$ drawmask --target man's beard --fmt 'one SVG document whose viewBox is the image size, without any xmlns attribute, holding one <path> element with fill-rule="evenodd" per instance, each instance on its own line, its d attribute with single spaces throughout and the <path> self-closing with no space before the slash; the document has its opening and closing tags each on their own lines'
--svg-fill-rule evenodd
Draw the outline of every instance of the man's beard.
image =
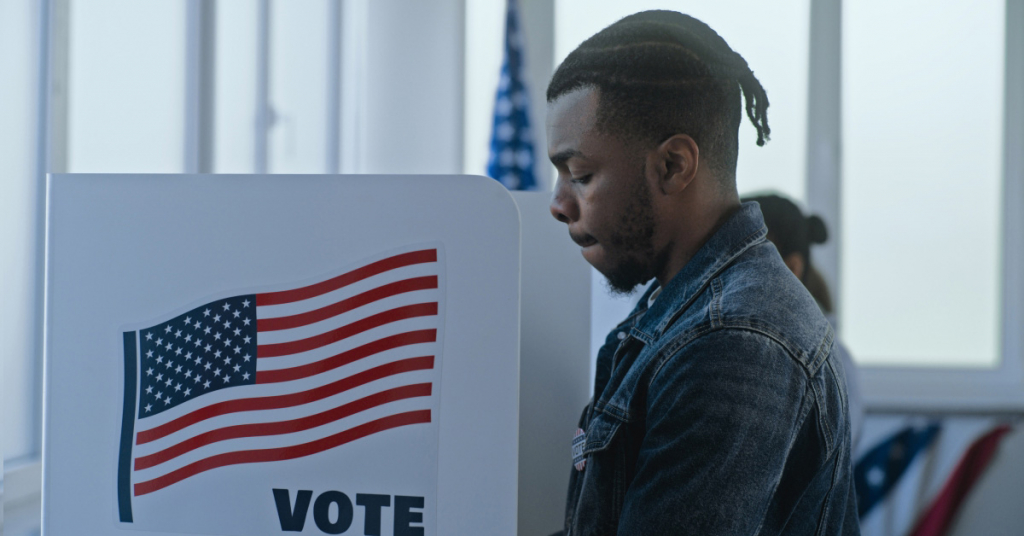
<svg viewBox="0 0 1024 536">
<path fill-rule="evenodd" d="M 616 234 L 610 237 L 608 243 L 617 254 L 616 263 L 601 273 L 607 278 L 609 289 L 613 294 L 624 295 L 630 294 L 638 286 L 646 283 L 656 276 L 658 266 L 664 264 L 655 251 L 653 241 L 655 226 L 651 194 L 646 182 L 645 164 L 630 194 L 631 201 L 624 213 Z"/>
</svg>

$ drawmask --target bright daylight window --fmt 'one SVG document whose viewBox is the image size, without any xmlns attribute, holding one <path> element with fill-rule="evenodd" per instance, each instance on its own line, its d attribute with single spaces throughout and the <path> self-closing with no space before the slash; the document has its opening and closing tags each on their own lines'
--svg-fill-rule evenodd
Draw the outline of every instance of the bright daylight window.
<svg viewBox="0 0 1024 536">
<path fill-rule="evenodd" d="M 0 84 L 0 180 L 4 189 L 0 201 L 0 275 L 0 403 L 0 461 L 8 461 L 32 455 L 35 444 L 33 414 L 35 368 L 31 357 L 38 348 L 32 343 L 36 332 L 32 315 L 40 311 L 33 305 L 36 298 L 34 276 L 36 265 L 32 261 L 38 247 L 30 230 L 36 215 L 37 200 L 36 161 L 37 132 L 35 125 L 38 111 L 36 90 L 38 77 L 36 27 L 38 23 L 36 2 L 25 0 L 6 0 L 0 3 Z"/>
<path fill-rule="evenodd" d="M 843 133 L 841 272 L 841 326 L 843 338 L 860 364 L 992 367 L 999 363 L 1000 311 L 1000 261 L 1005 8 L 1003 0 L 952 2 L 861 0 L 843 3 L 842 113 Z"/>
<path fill-rule="evenodd" d="M 742 122 L 739 134 L 738 187 L 741 195 L 755 191 L 769 189 L 778 190 L 797 200 L 805 200 L 809 19 L 810 13 L 809 0 L 792 0 L 767 2 L 755 0 L 705 1 L 642 0 L 627 2 L 615 0 L 557 0 L 556 5 L 555 36 L 555 56 L 557 65 L 577 46 L 593 34 L 626 15 L 649 9 L 670 9 L 691 15 L 705 22 L 720 34 L 734 50 L 744 57 L 766 90 L 770 103 L 768 114 L 772 140 L 763 147 L 756 147 L 756 132 L 747 119 Z"/>
<path fill-rule="evenodd" d="M 126 2 L 122 0 L 92 0 L 88 2 L 69 2 L 68 119 L 68 172 L 126 172 L 177 173 L 184 169 L 185 74 L 186 3 L 175 0 L 155 0 L 144 2 Z"/>
</svg>

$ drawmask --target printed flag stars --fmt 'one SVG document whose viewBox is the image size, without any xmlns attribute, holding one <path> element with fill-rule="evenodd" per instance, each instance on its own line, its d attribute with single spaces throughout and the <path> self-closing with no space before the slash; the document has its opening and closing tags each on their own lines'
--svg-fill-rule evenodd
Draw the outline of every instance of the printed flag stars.
<svg viewBox="0 0 1024 536">
<path fill-rule="evenodd" d="M 140 375 L 139 408 L 140 418 L 161 413 L 207 392 L 256 382 L 256 360 L 251 359 L 256 349 L 256 323 L 241 312 L 255 303 L 252 295 L 219 300 L 148 329 L 140 330 L 140 355 L 164 369 L 159 373 L 154 365 L 139 369 L 145 371 Z M 213 360 L 223 362 L 223 367 L 217 367 Z M 157 337 L 158 333 L 165 334 L 169 340 Z M 204 336 L 211 336 L 212 340 L 203 341 Z M 172 342 L 182 340 L 179 346 Z"/>
</svg>

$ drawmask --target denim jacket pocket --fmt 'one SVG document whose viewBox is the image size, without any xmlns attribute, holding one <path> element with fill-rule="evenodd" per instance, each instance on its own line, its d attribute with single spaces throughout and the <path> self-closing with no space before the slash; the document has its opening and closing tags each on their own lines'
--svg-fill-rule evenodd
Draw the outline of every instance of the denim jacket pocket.
<svg viewBox="0 0 1024 536">
<path fill-rule="evenodd" d="M 588 456 L 592 453 L 603 451 L 608 448 L 623 423 L 620 419 L 606 413 L 596 410 L 587 426 L 586 435 L 586 441 L 584 445 L 583 456 Z"/>
</svg>

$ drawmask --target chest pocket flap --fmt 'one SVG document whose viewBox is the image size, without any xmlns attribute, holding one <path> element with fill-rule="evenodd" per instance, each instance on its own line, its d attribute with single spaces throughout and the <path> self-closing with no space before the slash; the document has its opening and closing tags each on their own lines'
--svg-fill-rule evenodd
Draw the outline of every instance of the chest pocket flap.
<svg viewBox="0 0 1024 536">
<path fill-rule="evenodd" d="M 623 422 L 617 418 L 601 411 L 596 411 L 587 426 L 586 435 L 586 441 L 584 447 L 583 456 L 604 450 L 610 445 L 616 434 L 621 427 Z"/>
</svg>

